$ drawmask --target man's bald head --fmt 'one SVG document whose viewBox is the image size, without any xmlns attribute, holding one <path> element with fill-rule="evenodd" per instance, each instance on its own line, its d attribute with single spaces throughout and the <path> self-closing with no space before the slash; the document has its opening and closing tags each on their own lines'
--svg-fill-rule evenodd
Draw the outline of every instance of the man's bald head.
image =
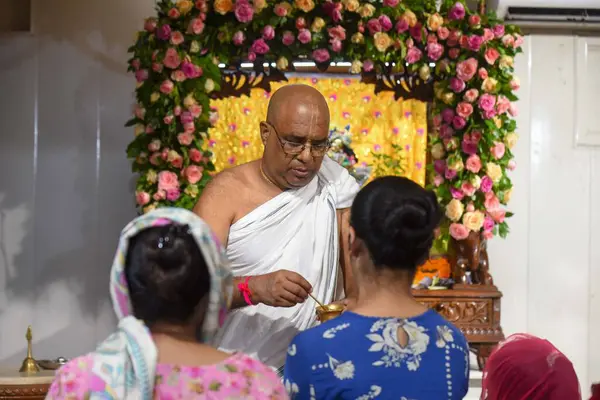
<svg viewBox="0 0 600 400">
<path fill-rule="evenodd" d="M 323 149 L 328 143 L 330 117 L 327 102 L 321 93 L 311 86 L 295 84 L 284 86 L 276 91 L 272 96 L 269 103 L 266 122 L 261 123 L 261 137 L 265 146 L 262 163 L 263 169 L 276 184 L 283 188 L 295 188 L 304 186 L 312 180 L 320 168 L 324 155 L 315 151 L 315 149 Z M 293 152 L 299 148 L 301 153 Z"/>
<path fill-rule="evenodd" d="M 301 84 L 293 84 L 284 86 L 277 90 L 272 96 L 269 102 L 267 114 L 267 121 L 276 124 L 280 118 L 289 118 L 290 114 L 299 112 L 302 114 L 309 114 L 314 118 L 318 117 L 325 118 L 328 127 L 330 117 L 328 105 L 322 94 L 316 89 L 310 86 Z"/>
</svg>

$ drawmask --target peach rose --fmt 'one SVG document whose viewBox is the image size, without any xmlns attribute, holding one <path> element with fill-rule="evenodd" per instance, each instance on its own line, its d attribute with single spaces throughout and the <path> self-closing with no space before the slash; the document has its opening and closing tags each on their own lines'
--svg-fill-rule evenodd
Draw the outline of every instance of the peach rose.
<svg viewBox="0 0 600 400">
<path fill-rule="evenodd" d="M 482 229 L 485 216 L 481 211 L 474 211 L 465 213 L 462 220 L 465 227 L 470 230 L 476 232 Z"/>
<path fill-rule="evenodd" d="M 498 81 L 496 79 L 489 77 L 483 80 L 482 87 L 481 87 L 483 91 L 488 93 L 492 93 L 496 91 L 498 85 Z"/>
<path fill-rule="evenodd" d="M 203 168 L 199 166 L 193 165 L 191 165 L 186 168 L 184 173 L 185 177 L 190 184 L 195 184 L 201 180 L 203 173 Z"/>
<path fill-rule="evenodd" d="M 145 126 L 140 124 L 136 124 L 134 128 L 134 136 L 136 136 L 136 137 L 144 133 L 145 131 Z"/>
<path fill-rule="evenodd" d="M 163 190 L 159 190 L 152 196 L 155 201 L 160 201 L 166 199 L 166 192 Z"/>
<path fill-rule="evenodd" d="M 215 0 L 213 6 L 215 11 L 220 14 L 224 15 L 229 12 L 233 11 L 233 4 L 232 0 Z"/>
<path fill-rule="evenodd" d="M 503 222 L 504 222 L 506 215 L 506 211 L 500 208 L 496 208 L 498 209 L 491 210 L 490 209 L 489 214 L 495 222 L 499 224 Z"/>
<path fill-rule="evenodd" d="M 343 3 L 347 11 L 351 12 L 355 12 L 360 8 L 360 4 L 358 0 L 344 0 Z"/>
<path fill-rule="evenodd" d="M 143 206 L 149 203 L 150 201 L 150 196 L 147 192 L 143 191 L 140 191 L 136 192 L 136 201 L 138 205 Z"/>
<path fill-rule="evenodd" d="M 315 6 L 315 4 L 313 0 L 294 0 L 295 7 L 307 13 L 313 10 Z"/>
<path fill-rule="evenodd" d="M 353 34 L 351 38 L 351 42 L 355 44 L 360 44 L 364 42 L 364 36 L 362 33 L 358 32 L 354 34 Z"/>
<path fill-rule="evenodd" d="M 361 6 L 360 7 L 358 11 L 359 15 L 364 18 L 368 18 L 372 16 L 376 10 L 374 6 L 370 4 L 365 4 Z"/>
<path fill-rule="evenodd" d="M 288 67 L 289 63 L 287 59 L 287 58 L 282 56 L 277 60 L 276 65 L 279 70 L 282 71 L 286 70 Z"/>
<path fill-rule="evenodd" d="M 503 175 L 502 170 L 500 166 L 494 163 L 487 163 L 486 166 L 486 173 L 493 182 L 495 183 L 499 182 Z"/>
<path fill-rule="evenodd" d="M 498 198 L 491 192 L 489 192 L 485 194 L 484 206 L 485 208 L 488 212 L 500 208 L 500 203 Z"/>
<path fill-rule="evenodd" d="M 326 23 L 325 22 L 322 18 L 318 17 L 316 17 L 311 25 L 311 31 L 315 32 L 320 32 L 324 27 Z"/>
<path fill-rule="evenodd" d="M 499 64 L 500 68 L 509 68 L 513 67 L 514 63 L 514 59 L 512 57 L 508 56 L 501 56 Z"/>
<path fill-rule="evenodd" d="M 161 171 L 158 175 L 158 189 L 166 191 L 168 190 L 179 189 L 179 181 L 177 176 L 174 172 L 168 171 Z"/>
<path fill-rule="evenodd" d="M 170 41 L 172 44 L 177 46 L 178 45 L 184 42 L 185 39 L 182 33 L 178 31 L 174 31 L 171 35 Z"/>
<path fill-rule="evenodd" d="M 431 153 L 433 158 L 437 160 L 443 158 L 445 154 L 444 148 L 442 144 L 440 143 L 435 143 L 431 148 Z"/>
<path fill-rule="evenodd" d="M 191 0 L 178 0 L 176 4 L 177 9 L 179 10 L 182 15 L 184 15 L 190 12 L 194 5 Z"/>
<path fill-rule="evenodd" d="M 266 0 L 253 0 L 253 6 L 255 13 L 259 13 L 268 6 Z"/>
<path fill-rule="evenodd" d="M 157 208 L 157 204 L 153 203 L 143 208 L 143 213 L 148 213 L 153 210 Z"/>
<path fill-rule="evenodd" d="M 464 206 L 461 201 L 460 201 L 456 199 L 452 199 L 448 204 L 446 207 L 445 214 L 451 221 L 458 221 L 461 217 L 463 214 L 464 210 Z"/>
<path fill-rule="evenodd" d="M 470 58 L 458 63 L 456 69 L 457 74 L 458 78 L 466 82 L 470 81 L 474 77 L 477 72 L 478 63 L 475 58 Z"/>
<path fill-rule="evenodd" d="M 456 240 L 463 240 L 467 238 L 469 234 L 469 230 L 463 225 L 458 223 L 454 223 L 450 225 L 449 230 L 450 235 Z"/>
<path fill-rule="evenodd" d="M 476 89 L 473 88 L 466 91 L 463 97 L 464 100 L 470 103 L 472 103 L 476 101 L 479 95 L 479 93 L 477 89 Z"/>
<path fill-rule="evenodd" d="M 469 182 L 464 182 L 463 184 L 462 182 L 461 188 L 462 192 L 468 197 L 470 197 L 474 195 L 477 189 Z"/>
<path fill-rule="evenodd" d="M 361 72 L 363 65 L 363 63 L 359 60 L 354 60 L 351 65 L 350 72 L 353 74 L 357 74 Z"/>
<path fill-rule="evenodd" d="M 485 56 L 484 54 L 485 60 L 489 63 L 487 64 L 493 65 L 497 60 L 500 56 L 500 53 L 494 48 L 488 48 L 485 52 Z"/>
<path fill-rule="evenodd" d="M 185 132 L 177 135 L 178 142 L 182 145 L 185 146 L 190 146 L 193 141 L 193 136 L 191 132 Z"/>
<path fill-rule="evenodd" d="M 504 204 L 508 204 L 510 201 L 512 194 L 512 188 L 504 192 L 504 196 L 503 201 Z"/>
<path fill-rule="evenodd" d="M 407 22 L 410 27 L 414 27 L 417 23 L 418 22 L 415 13 L 409 10 L 407 10 L 402 14 L 401 18 L 407 21 Z"/>
<path fill-rule="evenodd" d="M 436 13 L 431 15 L 430 15 L 427 21 L 427 26 L 429 30 L 435 32 L 442 26 L 444 21 L 442 16 L 440 14 Z"/>
<path fill-rule="evenodd" d="M 393 42 L 392 40 L 387 33 L 381 32 L 377 32 L 374 36 L 374 44 L 377 49 L 381 52 L 385 52 L 392 44 Z"/>
<path fill-rule="evenodd" d="M 505 152 L 505 147 L 504 143 L 500 142 L 495 142 L 491 149 L 491 153 L 493 157 L 499 160 L 500 159 L 504 156 Z"/>
<path fill-rule="evenodd" d="M 148 146 L 148 150 L 151 152 L 155 152 L 161 149 L 161 141 L 157 139 L 155 139 L 151 141 Z"/>
<path fill-rule="evenodd" d="M 456 112 L 459 116 L 465 119 L 469 118 L 473 112 L 473 107 L 470 103 L 466 102 L 462 102 L 457 105 Z"/>
<path fill-rule="evenodd" d="M 519 89 L 520 87 L 520 80 L 517 76 L 513 76 L 513 77 L 510 83 L 511 90 L 513 90 L 514 91 Z"/>
</svg>

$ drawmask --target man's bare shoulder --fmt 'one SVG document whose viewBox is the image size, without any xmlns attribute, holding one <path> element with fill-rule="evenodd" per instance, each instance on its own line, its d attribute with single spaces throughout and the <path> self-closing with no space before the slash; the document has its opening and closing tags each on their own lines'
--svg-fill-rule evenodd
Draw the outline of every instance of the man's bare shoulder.
<svg viewBox="0 0 600 400">
<path fill-rule="evenodd" d="M 213 203 L 218 202 L 222 207 L 224 202 L 231 203 L 240 198 L 240 194 L 242 194 L 248 189 L 251 184 L 251 174 L 253 166 L 251 162 L 223 170 L 213 177 L 204 189 L 199 200 L 199 204 Z"/>
</svg>

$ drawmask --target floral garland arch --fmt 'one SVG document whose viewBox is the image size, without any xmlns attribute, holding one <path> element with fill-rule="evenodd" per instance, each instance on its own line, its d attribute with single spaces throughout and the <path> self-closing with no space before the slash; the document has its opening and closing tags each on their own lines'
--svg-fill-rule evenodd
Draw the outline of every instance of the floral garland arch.
<svg viewBox="0 0 600 400">
<path fill-rule="evenodd" d="M 472 232 L 481 232 L 485 238 L 509 233 L 505 218 L 511 215 L 503 206 L 509 202 L 512 186 L 506 171 L 514 169 L 512 149 L 517 139 L 514 117 L 517 113 L 514 92 L 520 86 L 513 72 L 513 60 L 524 40 L 516 27 L 504 24 L 492 14 L 480 15 L 469 10 L 463 0 L 445 0 L 438 10 L 434 0 L 340 0 L 177 0 L 160 0 L 156 7 L 157 15 L 147 19 L 130 51 L 129 70 L 135 74 L 137 82 L 134 116 L 126 125 L 135 127 L 135 138 L 126 151 L 133 162 L 132 170 L 139 174 L 135 200 L 143 213 L 160 206 L 175 206 L 191 209 L 214 171 L 208 146 L 208 130 L 216 117 L 210 113 L 210 98 L 218 94 L 226 80 L 225 71 L 217 65 L 239 66 L 242 59 L 259 65 L 276 63 L 277 69 L 269 68 L 274 73 L 293 68 L 293 60 L 309 57 L 324 71 L 334 61 L 352 61 L 350 73 L 362 74 L 364 81 L 376 84 L 376 90 L 395 90 L 397 95 L 426 96 L 428 87 L 432 96 L 433 124 L 429 145 L 431 158 L 430 181 L 447 217 L 440 230 L 440 240 L 463 240 Z M 263 78 L 267 90 L 269 86 L 266 74 Z"/>
</svg>

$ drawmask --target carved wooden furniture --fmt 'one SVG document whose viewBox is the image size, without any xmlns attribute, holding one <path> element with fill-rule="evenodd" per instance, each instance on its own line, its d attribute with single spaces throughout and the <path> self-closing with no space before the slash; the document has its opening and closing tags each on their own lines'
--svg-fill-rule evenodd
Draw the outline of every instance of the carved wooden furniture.
<svg viewBox="0 0 600 400">
<path fill-rule="evenodd" d="M 500 325 L 501 308 L 500 303 L 502 295 L 494 286 L 472 285 L 455 285 L 453 289 L 445 290 L 414 290 L 413 293 L 417 300 L 428 307 L 435 310 L 461 330 L 468 340 L 471 350 L 476 354 L 480 369 L 482 369 L 494 346 L 505 338 Z"/>
<path fill-rule="evenodd" d="M 34 374 L 21 373 L 15 368 L 2 368 L 0 371 L 0 400 L 41 400 L 45 399 L 47 392 L 56 372 L 54 371 L 41 371 Z"/>
</svg>

